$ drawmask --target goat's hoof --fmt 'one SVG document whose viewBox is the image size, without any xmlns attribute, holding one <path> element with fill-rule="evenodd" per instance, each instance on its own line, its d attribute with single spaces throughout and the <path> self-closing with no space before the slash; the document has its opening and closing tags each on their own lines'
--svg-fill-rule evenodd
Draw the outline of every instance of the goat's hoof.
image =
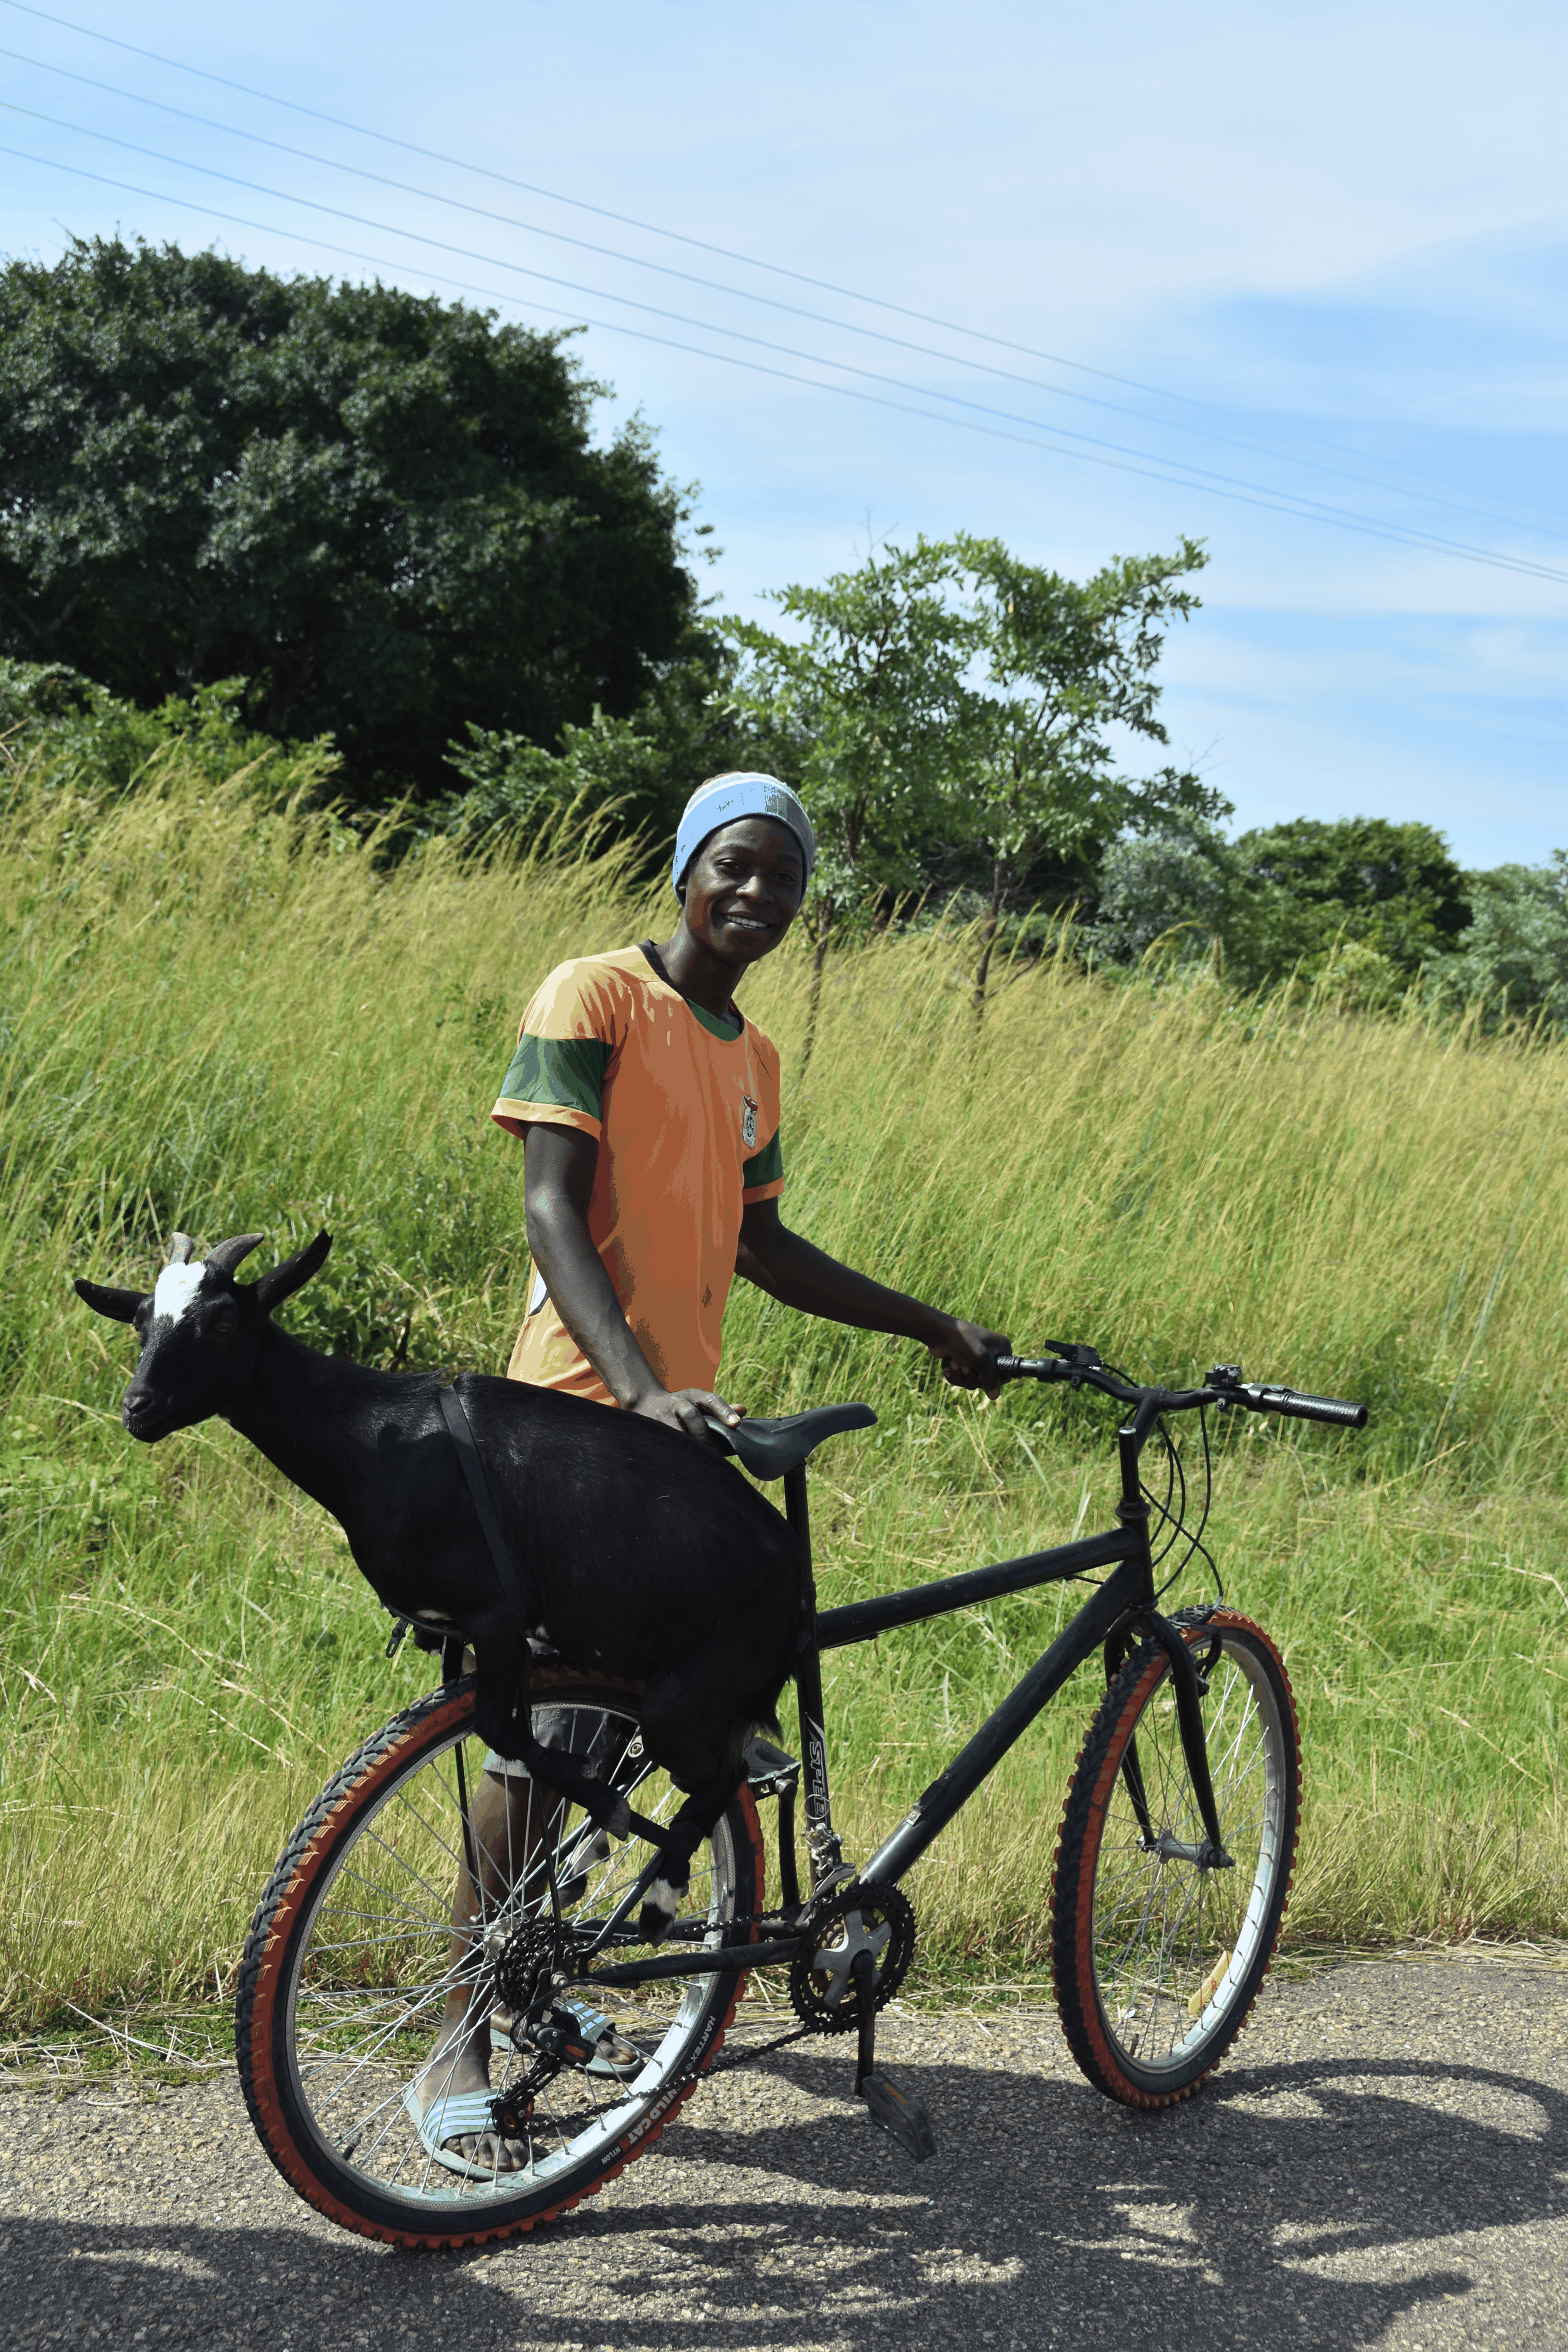
<svg viewBox="0 0 1568 2352">
<path fill-rule="evenodd" d="M 658 1942 L 668 1933 L 677 1915 L 681 1899 L 686 1891 L 685 1885 L 675 1886 L 661 1876 L 654 1881 L 645 1895 L 640 1915 L 639 1932 L 644 1942 Z"/>
</svg>

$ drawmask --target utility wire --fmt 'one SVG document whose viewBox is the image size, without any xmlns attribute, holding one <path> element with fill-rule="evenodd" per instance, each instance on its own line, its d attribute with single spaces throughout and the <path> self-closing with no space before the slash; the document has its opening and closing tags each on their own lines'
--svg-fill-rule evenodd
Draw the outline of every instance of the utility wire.
<svg viewBox="0 0 1568 2352">
<path fill-rule="evenodd" d="M 189 76 L 402 152 L 441 163 L 645 233 L 882 310 L 1030 358 L 1035 359 L 1192 409 L 1224 414 L 1217 404 L 1124 376 L 905 306 L 641 219 L 413 142 L 193 66 L 183 59 L 164 56 L 30 5 L 30 0 L 2 0 L 4 5 L 38 19 Z M 1492 520 L 1511 520 L 1549 538 L 1560 535 L 1527 518 L 1500 517 L 1496 511 L 1449 499 L 1434 491 L 1407 489 L 1313 459 L 1300 457 L 1227 435 L 1215 436 L 1278 457 L 1281 461 L 1321 469 L 1403 497 L 1423 500 Z M 846 331 L 870 335 L 877 331 L 835 320 Z M 1063 397 L 1078 397 L 1065 386 L 1047 387 Z M 938 354 L 962 365 L 978 365 L 953 354 Z M 633 266 L 660 268 L 657 263 L 637 260 Z M 748 295 L 745 299 L 767 300 L 766 297 Z M 350 172 L 357 167 L 340 165 L 335 167 Z M 1185 428 L 1176 429 L 1213 430 L 1194 425 Z M 1136 416 L 1141 412 L 1118 410 Z"/>
<path fill-rule="evenodd" d="M 1157 460 L 1151 453 L 1077 433 L 933 387 L 926 387 L 811 352 L 805 352 L 708 320 L 694 319 L 494 256 L 258 183 L 7 101 L 0 100 L 5 110 L 110 144 L 130 152 L 382 234 L 397 236 L 442 252 L 628 308 L 707 333 L 718 333 L 775 353 L 926 399 L 936 398 L 1007 425 L 1057 433 L 1074 444 L 1163 470 L 1156 476 L 1185 487 L 1217 489 L 1254 501 L 1266 500 L 1277 509 L 1366 530 L 1375 528 L 1368 518 L 1295 492 L 1244 481 L 1177 459 Z M 1568 573 L 1529 558 L 1510 556 L 1421 530 L 1412 524 L 1379 526 L 1380 534 L 1413 545 L 1568 583 Z"/>
<path fill-rule="evenodd" d="M 1329 509 L 1313 512 L 1312 502 L 1295 501 L 1293 493 L 1270 494 L 1225 486 L 1221 481 L 1196 482 L 1154 463 L 1127 462 L 1144 453 L 1127 453 L 1122 457 L 1099 454 L 1092 449 L 1070 447 L 1041 436 L 1045 427 L 1023 434 L 967 417 L 949 415 L 845 384 L 828 383 L 733 354 L 695 346 L 618 321 L 582 319 L 581 312 L 560 310 L 550 313 L 685 353 L 810 388 L 830 392 L 930 421 L 939 422 L 1031 448 L 1065 456 L 1186 488 L 1207 489 L 1209 494 L 1307 520 L 1316 520 L 1396 544 L 1456 554 L 1464 559 L 1568 586 L 1568 572 L 1526 559 L 1447 543 L 1397 526 L 1387 526 Z M 402 266 L 335 242 L 234 214 L 212 205 L 167 194 L 0 143 L 0 152 L 64 173 L 246 227 L 365 262 L 373 268 L 396 269 Z M 517 296 L 472 285 L 463 289 L 497 300 L 516 301 Z M 444 250 L 484 261 L 493 258 L 454 247 L 440 247 Z M 387 224 L 362 222 L 397 236 L 415 236 L 419 233 L 399 230 Z M 541 278 L 544 274 L 522 269 L 522 266 L 504 262 L 499 266 Z M 464 282 L 426 272 L 439 282 L 460 285 Z M 908 386 L 918 396 L 927 396 L 921 387 Z M 794 353 L 798 357 L 812 362 L 814 354 Z M 339 217 L 355 220 L 361 216 L 339 213 Z M 287 198 L 290 202 L 308 204 L 307 199 Z M 820 363 L 841 367 L 843 362 L 828 362 Z M 316 206 L 319 210 L 335 211 L 332 207 Z M 565 283 L 547 278 L 546 283 Z M 1034 420 L 1016 420 L 1029 425 Z M 437 240 L 420 239 L 436 245 Z M 551 306 L 535 305 L 548 310 Z"/>
<path fill-rule="evenodd" d="M 973 359 L 830 315 L 747 289 L 685 271 L 535 223 L 373 171 L 181 108 L 161 99 L 148 96 L 0 46 L 0 54 L 91 89 L 157 110 L 229 138 L 239 138 L 275 152 L 403 194 L 531 235 L 540 236 L 633 268 L 648 269 L 730 298 L 754 302 L 841 332 L 855 335 L 949 365 L 964 368 L 1058 398 L 1074 401 L 1163 428 L 1181 431 L 1284 463 L 1377 490 L 1388 495 L 1495 522 L 1512 523 L 1542 537 L 1564 541 L 1568 534 L 1531 519 L 1508 515 L 1427 490 L 1407 488 L 1396 482 L 1259 443 L 1246 436 L 1195 423 L 1151 415 L 1148 412 L 1098 395 L 1051 383 L 988 362 Z M 132 151 L 165 162 L 179 163 L 182 160 L 123 142 Z M 78 131 L 82 127 L 59 123 L 56 118 L 39 115 L 36 118 Z M 596 293 L 596 299 L 623 299 L 588 288 L 581 290 Z M 86 134 L 107 139 L 109 134 L 91 131 Z M 23 0 L 7 0 L 7 5 L 21 5 Z M 654 312 L 658 315 L 680 318 L 680 314 Z M 927 395 L 946 398 L 953 395 L 938 393 Z M 292 101 L 272 100 L 278 105 L 291 105 Z M 626 215 L 608 215 L 611 218 L 624 220 Z M 433 152 L 418 149 L 412 151 L 426 155 Z M 726 249 L 703 247 L 702 250 L 722 251 Z M 642 227 L 647 225 L 629 221 L 630 226 Z M 26 113 L 30 110 L 17 106 L 13 110 Z M 184 168 L 200 169 L 204 167 L 184 164 Z M 597 213 L 603 208 L 586 207 Z M 316 110 L 301 109 L 312 115 Z M 723 333 L 735 331 L 713 329 Z"/>
<path fill-rule="evenodd" d="M 29 0 L 0 0 L 0 4 L 144 59 L 413 154 L 445 164 L 647 233 L 909 319 L 1138 391 L 1195 407 L 1214 408 L 1216 404 L 1145 383 L 906 307 L 685 235 L 401 139 L 147 49 L 29 5 Z"/>
</svg>

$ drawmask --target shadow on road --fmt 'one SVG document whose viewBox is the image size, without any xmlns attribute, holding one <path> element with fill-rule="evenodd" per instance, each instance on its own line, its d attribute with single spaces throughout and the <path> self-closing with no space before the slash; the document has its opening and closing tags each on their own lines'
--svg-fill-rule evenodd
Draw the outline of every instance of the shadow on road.
<svg viewBox="0 0 1568 2352">
<path fill-rule="evenodd" d="M 426 2341 L 433 2324 L 448 2344 L 679 2347 L 711 2340 L 781 2347 L 883 2334 L 906 2344 L 1124 2345 L 1146 2329 L 1165 2343 L 1370 2345 L 1402 2314 L 1460 2296 L 1472 2326 L 1491 2294 L 1465 2250 L 1437 2244 L 1466 2232 L 1514 2231 L 1568 2215 L 1568 2100 L 1517 2074 L 1482 2067 L 1330 2058 L 1226 2072 L 1188 2105 L 1152 2117 L 1116 2109 L 1078 2084 L 958 2064 L 900 2069 L 928 2099 L 940 2136 L 938 2158 L 915 2168 L 846 2103 L 793 2125 L 749 2130 L 702 2109 L 602 2201 L 491 2255 L 402 2256 L 306 2220 L 200 2226 L 17 2220 L 5 2223 L 6 2321 L 35 2345 L 63 2326 L 77 2342 L 111 2334 L 118 2347 L 254 2343 L 281 2352 Z M 839 2051 L 767 2062 L 815 2100 L 841 2096 L 845 2069 Z"/>
</svg>

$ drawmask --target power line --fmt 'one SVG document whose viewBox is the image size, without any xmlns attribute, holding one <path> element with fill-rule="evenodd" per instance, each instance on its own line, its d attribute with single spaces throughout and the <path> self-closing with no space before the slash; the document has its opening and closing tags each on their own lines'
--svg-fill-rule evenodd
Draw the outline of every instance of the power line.
<svg viewBox="0 0 1568 2352">
<path fill-rule="evenodd" d="M 434 191 L 428 190 L 174 107 L 167 101 L 128 91 L 38 59 L 24 58 L 20 60 L 104 91 L 349 174 L 579 247 L 632 266 L 674 277 L 734 298 L 765 304 L 844 332 L 868 337 L 945 362 L 975 369 L 1062 398 L 1084 402 L 1145 422 L 1170 425 L 1285 463 L 1375 488 L 1387 495 L 1528 530 L 1536 535 L 1561 540 L 1565 534 L 1531 518 L 1506 515 L 1427 489 L 1411 488 L 1338 465 L 1271 447 L 1229 432 L 1180 420 L 1154 418 L 1117 402 L 1050 383 L 956 353 L 945 352 L 848 320 L 835 320 L 745 288 L 727 285 L 536 224 L 522 221 Z M 4 0 L 4 4 L 33 17 L 242 95 L 403 152 L 555 202 L 628 227 L 944 331 L 1188 407 L 1220 414 L 1215 404 L 1169 391 L 925 313 L 662 226 L 410 142 L 152 51 L 30 5 L 28 0 Z"/>
<path fill-rule="evenodd" d="M 230 138 L 238 138 L 333 171 L 532 235 L 541 236 L 638 268 L 646 268 L 723 295 L 752 301 L 842 332 L 867 338 L 925 358 L 965 368 L 1059 398 L 1071 400 L 1168 429 L 1174 422 L 1097 395 L 1051 383 L 991 363 L 965 357 L 825 314 L 643 258 L 425 188 L 230 124 L 0 46 L 0 54 L 99 92 L 147 107 Z M 1400 498 L 1496 522 L 1517 522 L 1520 519 L 1426 490 L 1412 489 L 1339 466 L 1273 448 L 1241 436 L 1198 425 L 1176 422 L 1175 429 Z M 1562 540 L 1567 535 L 1538 521 L 1525 520 L 1522 526 L 1542 536 Z M 163 162 L 182 163 L 183 168 L 204 169 L 127 142 L 118 142 Z M 625 299 L 583 288 L 601 299 Z M 109 134 L 91 131 L 86 134 L 107 139 Z M 927 395 L 949 399 L 953 395 L 938 392 Z M 37 116 L 41 120 L 57 122 L 56 117 Z M 15 105 L 14 111 L 31 111 Z M 678 318 L 680 314 L 653 312 Z"/>
<path fill-rule="evenodd" d="M 461 258 L 500 268 L 597 299 L 606 299 L 709 333 L 719 333 L 776 353 L 927 399 L 935 397 L 1006 425 L 1063 434 L 1067 440 L 1152 467 L 1161 463 L 1148 452 L 1042 424 L 1040 420 L 816 353 L 804 352 L 705 320 L 695 320 L 478 251 L 266 185 L 206 165 L 192 163 L 120 138 L 0 100 L 5 110 L 235 186 L 381 233 L 401 236 Z M 1365 530 L 1368 518 L 1295 492 L 1276 490 L 1175 459 L 1163 462 L 1180 468 L 1180 476 L 1166 470 L 1163 478 L 1190 488 L 1218 488 L 1255 500 L 1266 499 L 1281 510 Z M 1385 536 L 1396 530 L 1406 543 L 1515 569 L 1526 566 L 1541 577 L 1568 579 L 1568 573 L 1404 525 L 1386 527 Z"/>
<path fill-rule="evenodd" d="M 904 317 L 1133 389 L 1200 408 L 1215 404 L 1145 383 L 906 307 L 692 236 L 388 134 L 147 49 L 32 5 L 26 0 L 0 0 L 0 4 L 152 62 L 376 142 L 612 221 L 703 251 Z"/>
<path fill-rule="evenodd" d="M 845 384 L 828 383 L 733 354 L 694 346 L 617 321 L 590 320 L 582 322 L 670 349 L 805 387 L 828 392 L 930 421 L 936 421 L 1010 443 L 1071 457 L 1188 489 L 1198 488 L 1229 499 L 1305 520 L 1321 522 L 1399 545 L 1457 555 L 1461 559 L 1568 586 L 1568 572 L 1532 561 L 1439 541 L 1430 536 L 1330 509 L 1313 510 L 1314 502 L 1299 501 L 1291 493 L 1272 494 L 1241 487 L 1227 487 L 1222 481 L 1194 481 L 1152 462 L 1128 462 L 1144 458 L 1145 453 L 1130 452 L 1118 456 L 1100 454 L 1092 449 L 1066 447 L 1060 442 L 1041 437 L 1041 427 L 1025 434 L 966 417 L 949 415 Z M 234 214 L 212 205 L 172 195 L 0 143 L 0 151 L 33 163 L 153 201 L 172 205 L 270 236 L 291 238 L 319 250 L 344 255 L 379 268 L 396 269 L 402 266 L 343 245 Z M 495 289 L 468 286 L 465 289 L 497 300 L 516 300 L 516 296 L 501 294 Z M 482 262 L 494 258 L 453 247 L 439 247 Z M 387 225 L 365 221 L 362 225 L 382 228 L 396 236 L 417 236 Z M 791 353 L 811 363 L 842 367 L 843 362 L 817 361 L 811 353 Z M 521 265 L 503 263 L 502 267 L 541 278 L 544 274 L 522 269 Z M 464 282 L 431 273 L 439 282 L 460 285 Z M 581 313 L 562 310 L 554 314 L 580 320 Z M 921 397 L 921 387 L 904 386 Z M 287 197 L 292 202 L 307 205 L 309 200 Z M 353 219 L 361 217 L 340 213 L 339 217 Z"/>
</svg>

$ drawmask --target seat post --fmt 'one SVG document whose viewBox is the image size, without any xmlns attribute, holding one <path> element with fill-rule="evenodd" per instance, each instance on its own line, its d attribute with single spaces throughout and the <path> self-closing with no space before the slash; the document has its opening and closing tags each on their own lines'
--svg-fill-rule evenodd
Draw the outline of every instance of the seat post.
<svg viewBox="0 0 1568 2352">
<path fill-rule="evenodd" d="M 824 1710 L 816 1625 L 816 1601 L 810 1533 L 806 1468 L 803 1462 L 786 1473 L 784 1482 L 787 1518 L 796 1536 L 799 1565 L 799 1611 L 795 1672 L 803 1754 L 805 1824 L 813 1894 L 841 1866 L 841 1843 L 832 1829 L 823 1718 Z"/>
</svg>

